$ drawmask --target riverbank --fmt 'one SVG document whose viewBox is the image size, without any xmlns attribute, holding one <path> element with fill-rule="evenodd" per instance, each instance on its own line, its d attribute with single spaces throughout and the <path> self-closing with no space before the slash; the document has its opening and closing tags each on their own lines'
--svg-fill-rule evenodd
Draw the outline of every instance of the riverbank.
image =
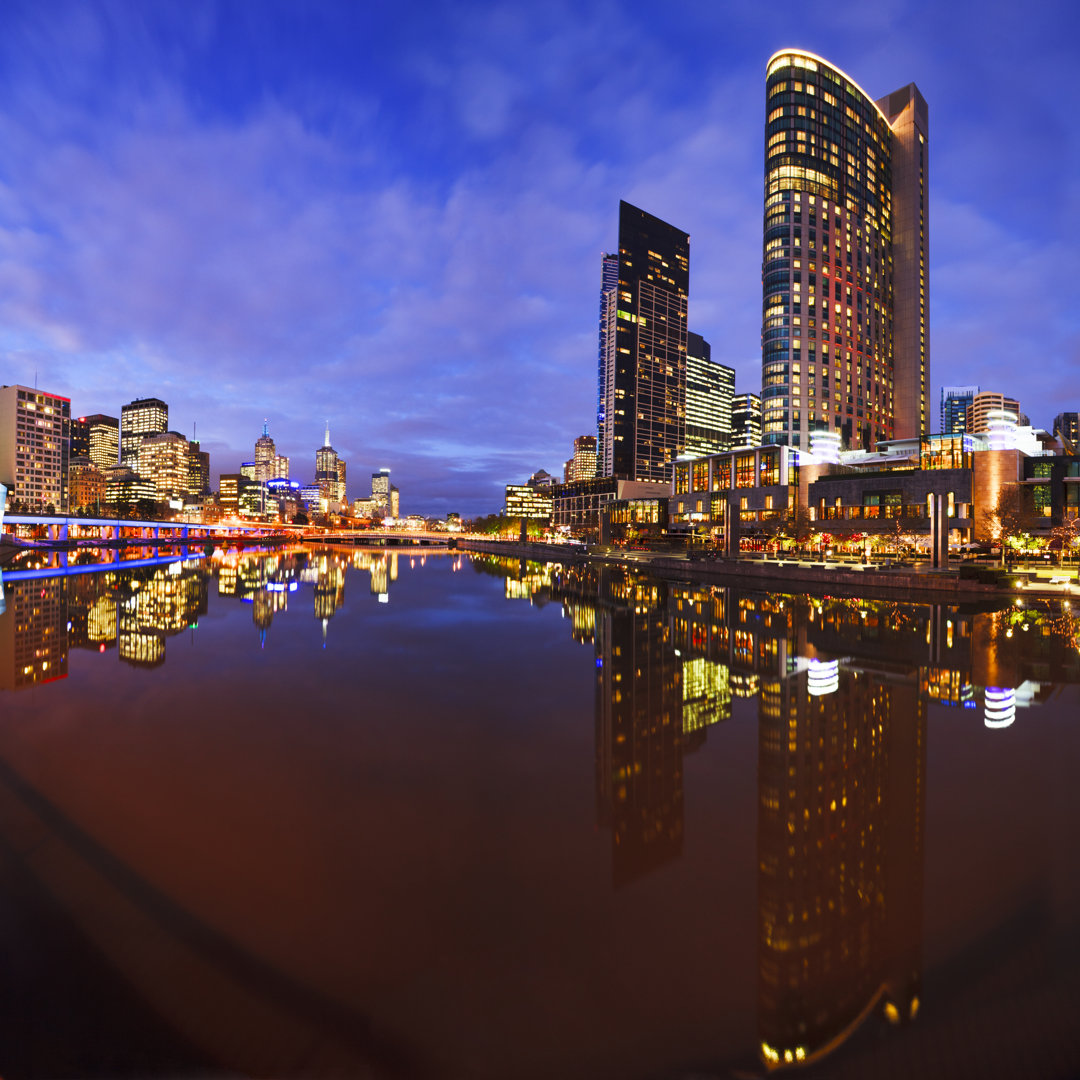
<svg viewBox="0 0 1080 1080">
<path fill-rule="evenodd" d="M 457 539 L 457 549 L 539 561 L 569 562 L 586 561 L 610 564 L 645 571 L 666 580 L 714 583 L 764 589 L 794 588 L 803 591 L 839 593 L 857 595 L 872 591 L 888 595 L 977 600 L 1010 595 L 1035 595 L 1066 599 L 1077 592 L 1076 572 L 1047 567 L 1037 571 L 1025 570 L 1008 574 L 1003 584 L 990 584 L 960 576 L 959 566 L 939 570 L 920 566 L 896 566 L 828 561 L 812 561 L 795 557 L 691 558 L 685 556 L 576 545 Z"/>
</svg>

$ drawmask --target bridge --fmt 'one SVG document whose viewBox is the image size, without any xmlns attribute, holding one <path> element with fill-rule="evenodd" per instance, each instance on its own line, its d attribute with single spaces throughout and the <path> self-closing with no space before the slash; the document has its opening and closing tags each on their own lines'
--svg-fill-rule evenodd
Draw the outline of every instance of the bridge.
<svg viewBox="0 0 1080 1080">
<path fill-rule="evenodd" d="M 81 541 L 107 544 L 128 541 L 140 541 L 148 544 L 183 543 L 207 538 L 255 536 L 261 537 L 280 536 L 286 531 L 284 527 L 255 522 L 222 521 L 210 524 L 132 519 L 39 514 L 4 514 L 0 513 L 0 522 L 4 531 L 19 539 L 34 539 L 32 533 L 43 527 L 45 531 L 44 540 L 53 545 Z"/>
</svg>

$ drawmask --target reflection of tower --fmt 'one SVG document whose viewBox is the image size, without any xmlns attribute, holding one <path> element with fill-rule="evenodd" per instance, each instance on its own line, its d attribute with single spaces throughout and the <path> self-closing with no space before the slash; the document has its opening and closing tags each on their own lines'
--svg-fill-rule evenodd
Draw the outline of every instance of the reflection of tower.
<svg viewBox="0 0 1080 1080">
<path fill-rule="evenodd" d="M 834 1051 L 877 1007 L 891 1023 L 913 1018 L 917 1010 L 921 960 L 926 705 L 915 680 L 886 682 L 878 676 L 823 664 L 787 679 L 763 679 L 759 715 L 759 1025 L 761 1061 L 769 1068 L 810 1063 Z"/>
<path fill-rule="evenodd" d="M 321 620 L 325 646 L 326 634 L 329 620 L 344 603 L 344 569 L 332 558 L 322 554 L 317 563 L 317 572 L 314 584 L 314 614 L 316 619 Z"/>
<path fill-rule="evenodd" d="M 370 590 L 371 594 L 381 598 L 388 595 L 389 580 L 387 555 L 379 558 L 372 559 L 370 566 Z"/>
<path fill-rule="evenodd" d="M 35 580 L 8 582 L 6 594 L 6 608 L 0 616 L 0 690 L 16 690 L 68 677 L 68 605 L 65 578 Z"/>
<path fill-rule="evenodd" d="M 600 575 L 600 603 L 596 618 L 596 752 L 598 819 L 612 828 L 613 882 L 617 888 L 653 870 L 681 854 L 683 830 L 683 759 L 681 662 L 676 658 L 663 605 L 662 586 L 653 582 L 635 581 L 605 568 Z"/>
</svg>

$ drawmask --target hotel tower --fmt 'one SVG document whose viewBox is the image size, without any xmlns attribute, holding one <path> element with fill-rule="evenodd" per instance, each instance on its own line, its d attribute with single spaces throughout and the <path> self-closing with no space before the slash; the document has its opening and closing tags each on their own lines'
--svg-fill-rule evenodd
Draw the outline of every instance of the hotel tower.
<svg viewBox="0 0 1080 1080">
<path fill-rule="evenodd" d="M 914 83 L 875 101 L 841 70 L 801 49 L 776 52 L 767 65 L 762 340 L 762 439 L 811 450 L 815 431 L 840 431 L 845 448 L 872 448 L 878 440 L 916 437 L 929 433 L 928 250 L 928 120 L 926 103 Z"/>
</svg>

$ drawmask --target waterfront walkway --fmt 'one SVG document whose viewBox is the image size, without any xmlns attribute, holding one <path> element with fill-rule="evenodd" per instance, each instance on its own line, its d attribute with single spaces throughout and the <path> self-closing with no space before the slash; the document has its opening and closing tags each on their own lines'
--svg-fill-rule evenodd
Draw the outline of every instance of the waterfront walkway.
<svg viewBox="0 0 1080 1080">
<path fill-rule="evenodd" d="M 960 561 L 943 570 L 916 563 L 880 560 L 866 564 L 833 559 L 819 560 L 792 555 L 763 557 L 759 554 L 731 558 L 626 550 L 611 547 L 487 540 L 459 539 L 456 546 L 462 550 L 542 561 L 567 562 L 585 560 L 642 570 L 669 580 L 738 584 L 748 588 L 778 589 L 788 587 L 821 591 L 908 593 L 946 595 L 956 598 L 980 599 L 1003 595 L 1040 595 L 1065 598 L 1080 596 L 1076 567 L 1063 568 L 1047 565 L 1011 568 L 1002 583 L 990 584 L 960 576 Z"/>
</svg>

